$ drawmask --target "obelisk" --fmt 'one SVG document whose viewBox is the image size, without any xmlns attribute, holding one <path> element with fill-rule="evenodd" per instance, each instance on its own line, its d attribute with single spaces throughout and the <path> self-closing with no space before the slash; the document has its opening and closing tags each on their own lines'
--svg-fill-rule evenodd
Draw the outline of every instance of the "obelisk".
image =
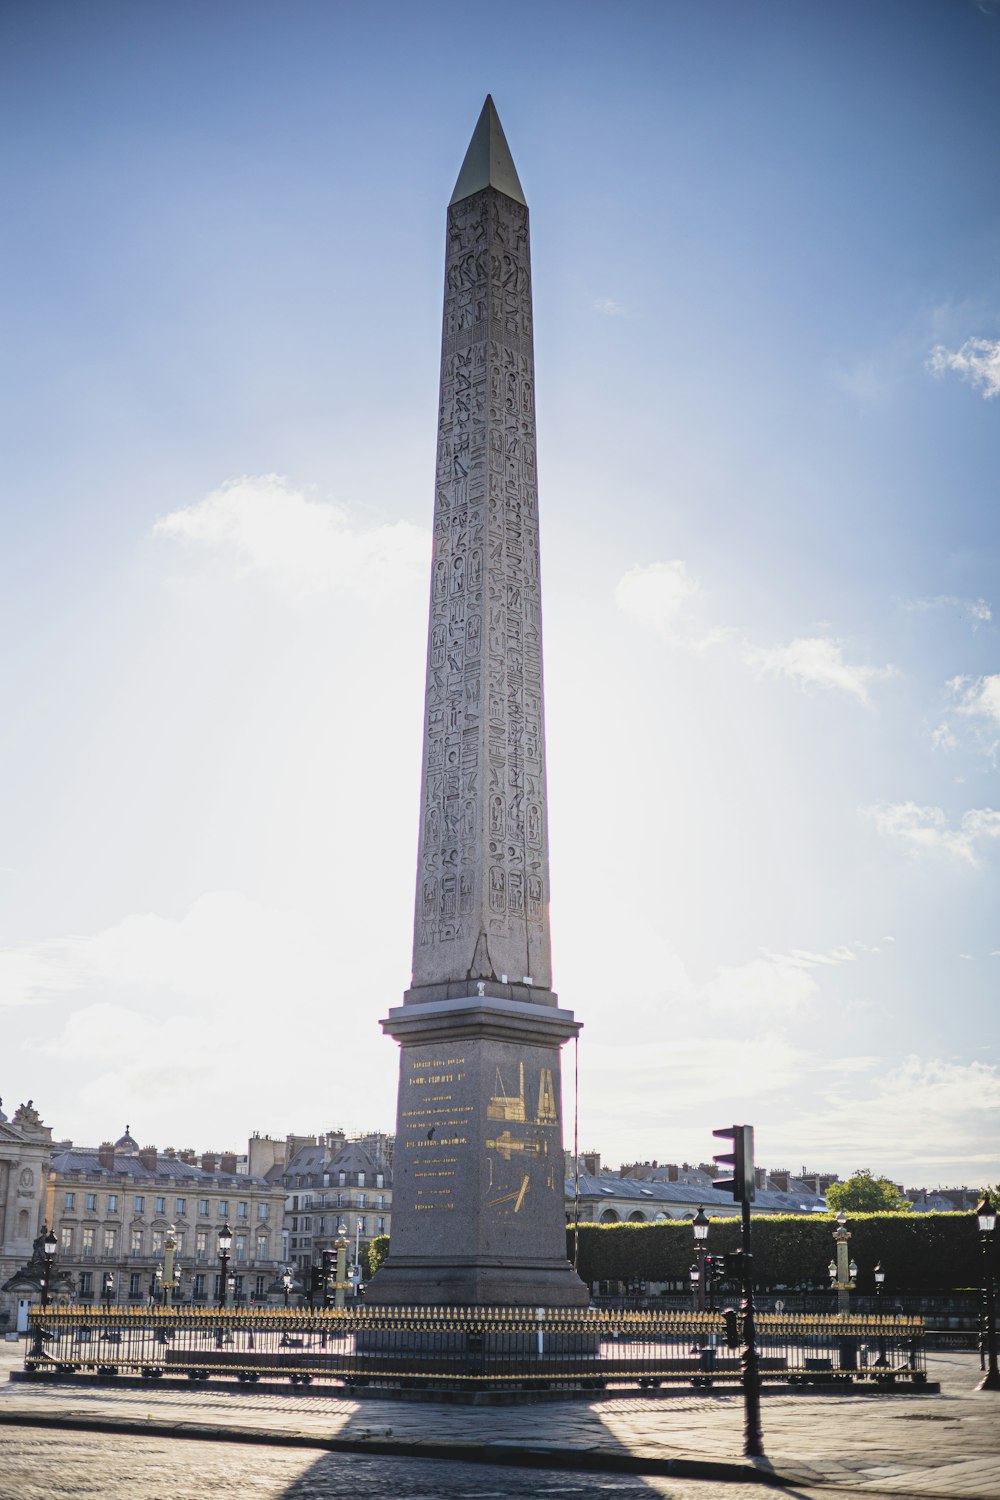
<svg viewBox="0 0 1000 1500">
<path fill-rule="evenodd" d="M 493 101 L 487 97 L 449 205 L 412 985 L 381 1025 L 401 1046 L 390 1258 L 369 1285 L 369 1300 L 376 1303 L 582 1305 L 588 1294 L 566 1259 L 560 1047 L 581 1028 L 552 991 L 548 910 L 549 899 L 531 284 L 527 206 Z"/>
</svg>

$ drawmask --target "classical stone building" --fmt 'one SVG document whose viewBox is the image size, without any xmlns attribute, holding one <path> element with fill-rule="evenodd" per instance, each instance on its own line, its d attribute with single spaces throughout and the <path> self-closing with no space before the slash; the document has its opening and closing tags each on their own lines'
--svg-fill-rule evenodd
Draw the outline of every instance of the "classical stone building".
<svg viewBox="0 0 1000 1500">
<path fill-rule="evenodd" d="M 127 1128 L 123 1137 L 94 1148 L 61 1142 L 52 1149 L 46 1213 L 56 1235 L 58 1268 L 73 1279 L 78 1303 L 100 1302 L 105 1273 L 113 1273 L 115 1302 L 139 1305 L 153 1294 L 153 1273 L 163 1263 L 165 1234 L 174 1226 L 181 1285 L 173 1299 L 205 1306 L 217 1301 L 219 1290 L 218 1232 L 227 1221 L 234 1234 L 229 1266 L 233 1280 L 232 1293 L 235 1303 L 276 1299 L 283 1262 L 282 1220 L 285 1196 L 280 1186 L 239 1171 L 235 1153 L 218 1153 L 140 1147 Z"/>
<path fill-rule="evenodd" d="M 322 1251 L 333 1248 L 342 1233 L 351 1247 L 350 1261 L 376 1236 L 391 1233 L 393 1137 L 375 1132 L 348 1140 L 341 1131 L 331 1131 L 316 1137 L 289 1135 L 284 1142 L 257 1136 L 249 1143 L 248 1160 L 252 1168 L 262 1169 L 267 1182 L 284 1190 L 285 1255 L 289 1264 L 297 1270 L 299 1288 L 307 1288 L 309 1267 L 322 1264 Z"/>
<path fill-rule="evenodd" d="M 33 1242 L 40 1232 L 44 1211 L 44 1195 L 52 1146 L 50 1127 L 44 1126 L 30 1099 L 26 1104 L 21 1104 L 10 1119 L 0 1110 L 0 1288 L 30 1261 Z M 15 1324 L 18 1293 L 0 1290 L 0 1326 Z"/>
<path fill-rule="evenodd" d="M 661 1180 L 654 1177 L 637 1178 L 581 1173 L 579 1178 L 580 1196 L 579 1219 L 581 1223 L 649 1222 L 674 1218 L 692 1219 L 701 1205 L 711 1217 L 739 1217 L 742 1208 L 729 1195 L 714 1190 L 710 1176 L 693 1169 L 691 1175 L 703 1178 L 699 1181 Z M 825 1200 L 800 1183 L 776 1185 L 768 1178 L 758 1188 L 752 1211 L 754 1215 L 799 1214 L 825 1210 Z M 566 1220 L 571 1224 L 576 1216 L 576 1174 L 566 1178 Z"/>
</svg>

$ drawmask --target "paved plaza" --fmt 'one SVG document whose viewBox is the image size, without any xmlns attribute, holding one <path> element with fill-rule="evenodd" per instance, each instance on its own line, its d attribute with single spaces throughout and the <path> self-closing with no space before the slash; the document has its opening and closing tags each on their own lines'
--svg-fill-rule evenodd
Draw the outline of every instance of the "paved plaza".
<svg viewBox="0 0 1000 1500">
<path fill-rule="evenodd" d="M 153 1384 L 127 1388 L 11 1382 L 7 1377 L 23 1363 L 23 1345 L 0 1345 L 0 1441 L 24 1443 L 29 1434 L 11 1428 L 29 1425 L 38 1461 L 71 1432 L 133 1434 L 152 1439 L 197 1439 L 173 1445 L 171 1463 L 201 1463 L 208 1446 L 254 1447 L 262 1464 L 264 1450 L 297 1448 L 304 1468 L 318 1461 L 317 1449 L 377 1457 L 390 1466 L 410 1457 L 589 1471 L 594 1474 L 643 1476 L 649 1493 L 680 1495 L 679 1483 L 700 1479 L 726 1482 L 726 1495 L 768 1482 L 792 1493 L 821 1486 L 847 1492 L 996 1499 L 1000 1494 L 1000 1396 L 975 1391 L 979 1361 L 970 1353 L 937 1354 L 929 1363 L 929 1377 L 941 1382 L 941 1395 L 835 1395 L 767 1394 L 762 1407 L 766 1460 L 742 1458 L 742 1401 L 738 1394 L 680 1392 L 659 1398 L 622 1398 L 483 1407 L 391 1400 L 349 1400 L 308 1390 L 276 1394 L 235 1387 L 164 1390 Z M 5 1500 L 32 1500 L 31 1465 L 20 1449 L 20 1471 L 4 1458 Z M 299 1494 L 281 1487 L 261 1494 Z M 664 1488 L 653 1480 L 667 1477 L 676 1482 Z M 436 1493 L 406 1485 L 405 1493 Z M 16 1472 L 24 1488 L 10 1489 Z M 514 1493 L 512 1474 L 504 1493 Z"/>
</svg>

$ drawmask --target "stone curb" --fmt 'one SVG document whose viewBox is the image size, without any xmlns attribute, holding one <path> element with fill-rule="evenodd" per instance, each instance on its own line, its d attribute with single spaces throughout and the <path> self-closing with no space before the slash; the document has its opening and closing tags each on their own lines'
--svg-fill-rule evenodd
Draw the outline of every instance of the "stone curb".
<svg viewBox="0 0 1000 1500">
<path fill-rule="evenodd" d="M 782 1475 L 773 1469 L 768 1460 L 662 1458 L 625 1452 L 610 1452 L 597 1448 L 579 1449 L 564 1445 L 445 1441 L 433 1440 L 349 1439 L 259 1428 L 218 1426 L 182 1421 L 116 1419 L 93 1416 L 59 1415 L 22 1411 L 0 1411 L 0 1425 L 167 1437 L 381 1456 L 446 1459 L 480 1464 L 657 1475 L 693 1479 L 770 1484 L 786 1483 Z"/>
</svg>

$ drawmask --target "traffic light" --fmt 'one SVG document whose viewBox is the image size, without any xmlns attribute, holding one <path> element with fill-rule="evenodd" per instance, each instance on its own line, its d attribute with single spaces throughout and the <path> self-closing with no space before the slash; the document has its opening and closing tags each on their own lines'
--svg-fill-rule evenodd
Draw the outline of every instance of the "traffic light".
<svg viewBox="0 0 1000 1500">
<path fill-rule="evenodd" d="M 738 1315 L 736 1309 L 730 1307 L 723 1310 L 721 1314 L 725 1325 L 725 1337 L 727 1345 L 731 1348 L 738 1348 L 741 1342 L 738 1320 Z"/>
<path fill-rule="evenodd" d="M 328 1248 L 322 1251 L 323 1268 L 322 1277 L 324 1307 L 328 1308 L 333 1305 L 336 1276 L 336 1252 Z"/>
<path fill-rule="evenodd" d="M 730 1192 L 735 1201 L 749 1204 L 755 1200 L 755 1192 L 753 1127 L 748 1125 L 734 1125 L 728 1128 L 718 1129 L 712 1132 L 715 1137 L 733 1140 L 733 1152 L 715 1155 L 712 1160 L 723 1167 L 731 1167 L 734 1173 L 731 1177 L 717 1178 L 712 1185 L 717 1189 Z"/>
</svg>

